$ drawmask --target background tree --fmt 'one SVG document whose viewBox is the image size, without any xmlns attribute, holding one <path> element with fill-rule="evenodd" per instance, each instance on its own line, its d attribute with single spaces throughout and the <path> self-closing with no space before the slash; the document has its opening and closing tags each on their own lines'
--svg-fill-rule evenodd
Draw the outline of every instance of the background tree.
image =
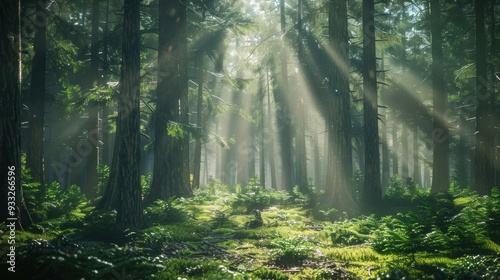
<svg viewBox="0 0 500 280">
<path fill-rule="evenodd" d="M 280 0 L 280 24 L 282 44 L 282 48 L 280 52 L 280 59 L 281 75 L 279 85 L 279 89 L 276 93 L 275 97 L 277 108 L 276 114 L 278 125 L 281 150 L 280 151 L 282 171 L 282 178 L 281 183 L 282 189 L 290 191 L 294 188 L 293 158 L 293 154 L 291 122 L 292 121 L 290 107 L 288 100 L 285 96 L 289 94 L 288 83 L 288 71 L 287 38 L 285 0 Z"/>
<path fill-rule="evenodd" d="M 140 173 L 140 128 L 139 124 L 140 118 L 139 100 L 140 94 L 140 0 L 124 0 L 123 29 L 122 58 L 122 64 L 120 78 L 120 89 L 118 95 L 118 116 L 116 122 L 116 137 L 109 181 L 106 191 L 100 203 L 101 208 L 117 208 L 117 223 L 124 226 L 141 227 L 142 219 Z"/>
<path fill-rule="evenodd" d="M 98 151 L 98 134 L 99 124 L 98 126 L 99 112 L 98 104 L 95 100 L 90 100 L 88 106 L 88 116 L 89 114 L 87 129 L 88 144 L 91 148 L 87 157 L 87 170 L 85 194 L 89 198 L 93 198 L 97 196 L 98 176 L 98 160 L 99 156 Z M 99 29 L 100 1 L 96 0 L 93 0 L 92 5 L 92 32 L 90 56 L 91 57 L 89 79 L 89 92 L 96 91 L 99 84 L 99 75 L 100 77 L 99 68 Z"/>
<path fill-rule="evenodd" d="M 487 82 L 487 71 L 486 48 L 487 47 L 485 25 L 485 13 L 486 1 L 475 0 L 475 18 L 476 50 L 476 102 L 477 106 L 476 111 L 476 122 L 474 166 L 474 189 L 481 195 L 489 195 L 494 184 L 494 136 L 492 123 L 490 123 L 490 114 L 493 114 L 492 105 L 490 101 Z"/>
<path fill-rule="evenodd" d="M 328 101 L 328 135 L 329 145 L 327 171 L 325 201 L 329 207 L 333 207 L 340 212 L 348 212 L 355 211 L 357 207 L 356 202 L 353 196 L 352 181 L 352 150 L 350 110 L 349 65 L 347 1 L 343 0 L 330 1 L 328 9 L 329 13 L 328 21 L 329 23 L 329 45 L 332 50 L 332 56 L 330 59 L 330 77 Z"/>
<path fill-rule="evenodd" d="M 376 207 L 381 198 L 381 186 L 379 144 L 378 121 L 377 81 L 376 59 L 375 36 L 375 19 L 374 21 L 375 8 L 373 0 L 367 0 L 363 2 L 363 91 L 364 93 L 363 106 L 365 162 L 365 172 L 363 193 L 362 200 L 363 206 L 367 209 L 372 209 Z"/>
<path fill-rule="evenodd" d="M 2 205 L 9 206 L 8 202 L 13 200 L 8 198 L 9 187 L 14 186 L 16 196 L 14 197 L 18 208 L 12 213 L 6 208 L 1 212 L 0 217 L 1 221 L 5 221 L 10 217 L 18 217 L 21 223 L 19 212 L 22 200 L 21 199 L 22 189 L 20 177 L 22 172 L 21 167 L 21 144 L 20 133 L 21 129 L 20 118 L 20 48 L 21 40 L 19 24 L 19 13 L 20 1 L 5 1 L 0 4 L 0 57 L 4 64 L 0 69 L 0 150 L 2 154 L 2 158 L 0 161 L 0 168 L 1 172 L 0 179 L 0 201 Z M 9 174 L 9 170 L 14 173 Z"/>
<path fill-rule="evenodd" d="M 443 65 L 442 39 L 441 30 L 441 9 L 439 0 L 430 0 L 431 18 L 432 55 L 432 75 L 433 109 L 433 124 L 434 128 L 432 132 L 433 146 L 433 175 L 431 192 L 434 193 L 446 191 L 449 187 L 449 164 L 448 153 L 449 135 L 448 126 L 445 113 L 447 101 L 447 95 L 445 89 L 445 85 Z"/>
<path fill-rule="evenodd" d="M 44 130 L 46 78 L 47 27 L 47 19 L 46 0 L 36 2 L 36 9 L 34 21 L 36 24 L 34 43 L 34 52 L 32 60 L 32 70 L 30 90 L 29 112 L 30 116 L 29 121 L 29 127 L 28 148 L 26 161 L 27 167 L 30 169 L 33 180 L 40 183 L 43 188 L 44 180 Z"/>
<path fill-rule="evenodd" d="M 182 162 L 188 160 L 183 142 L 186 133 L 182 126 L 182 112 L 185 108 L 181 107 L 183 95 L 187 96 L 187 40 L 186 25 L 187 17 L 185 4 L 180 1 L 161 1 L 159 8 L 159 36 L 158 69 L 157 101 L 155 116 L 155 134 L 153 179 L 150 194 L 146 199 L 146 203 L 151 203 L 158 199 L 166 199 L 173 196 L 183 197 L 192 195 L 189 179 L 186 175 L 185 166 Z"/>
</svg>

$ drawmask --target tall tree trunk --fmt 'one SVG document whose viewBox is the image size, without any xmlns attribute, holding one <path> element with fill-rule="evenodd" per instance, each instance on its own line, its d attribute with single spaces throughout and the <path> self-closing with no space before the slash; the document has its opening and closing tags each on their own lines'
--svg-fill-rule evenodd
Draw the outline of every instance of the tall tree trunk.
<svg viewBox="0 0 500 280">
<path fill-rule="evenodd" d="M 215 177 L 218 178 L 222 179 L 221 172 L 221 166 L 220 162 L 221 158 L 220 154 L 221 154 L 220 150 L 221 150 L 219 143 L 215 143 Z M 216 60 L 215 59 L 214 72 L 218 73 L 222 72 L 224 57 L 223 52 L 220 52 Z M 210 85 L 209 87 L 212 94 L 216 92 L 218 85 L 218 79 L 216 75 L 214 75 L 211 80 Z M 215 122 L 215 135 L 220 135 L 219 125 L 219 121 L 217 119 Z M 207 124 L 209 120 L 207 118 L 206 122 Z M 208 130 L 208 126 L 206 125 L 206 126 Z"/>
<path fill-rule="evenodd" d="M 86 185 L 84 192 L 87 198 L 91 199 L 97 197 L 98 173 L 98 147 L 99 143 L 98 138 L 98 113 L 99 111 L 97 102 L 93 100 L 89 102 L 88 109 L 89 118 L 87 124 L 88 144 L 91 148 L 87 157 L 87 172 Z M 89 79 L 89 91 L 95 90 L 99 85 L 99 7 L 99 0 L 93 0 L 92 7 L 92 26 L 91 57 Z"/>
<path fill-rule="evenodd" d="M 395 176 L 399 174 L 399 169 L 398 171 L 399 166 L 398 159 L 398 144 L 397 125 L 395 117 L 395 112 L 393 112 L 394 116 L 392 120 L 392 132 L 391 130 L 392 138 L 392 175 Z"/>
<path fill-rule="evenodd" d="M 122 63 L 120 78 L 120 89 L 118 97 L 118 112 L 114 153 L 109 182 L 104 196 L 100 204 L 100 208 L 117 208 L 117 223 L 127 227 L 141 227 L 142 223 L 140 170 L 140 109 L 139 105 L 140 93 L 140 0 L 124 0 L 123 21 Z"/>
<path fill-rule="evenodd" d="M 381 187 L 383 192 L 389 187 L 390 181 L 389 158 L 388 144 L 387 137 L 387 110 L 383 109 L 381 113 L 383 117 L 384 121 L 381 128 L 382 162 L 382 174 Z M 382 53 L 381 68 L 381 80 L 385 82 L 385 60 L 384 53 Z"/>
<path fill-rule="evenodd" d="M 259 149 L 260 153 L 259 158 L 260 156 L 259 169 L 259 176 L 261 185 L 265 188 L 266 186 L 266 162 L 265 158 L 266 150 L 266 140 L 265 121 L 266 117 L 265 108 L 265 101 L 266 93 L 262 79 L 260 79 L 259 81 L 260 113 L 261 111 L 260 118 L 259 126 L 260 138 Z"/>
<path fill-rule="evenodd" d="M 271 188 L 277 190 L 277 180 L 276 176 L 275 157 L 274 143 L 273 139 L 274 135 L 272 127 L 271 112 L 271 98 L 270 100 L 271 94 L 270 85 L 269 70 L 266 66 L 266 80 L 267 110 L 268 114 L 267 121 L 267 125 L 269 137 L 270 141 L 268 141 L 268 152 L 269 150 L 268 157 L 270 166 L 271 182 Z"/>
<path fill-rule="evenodd" d="M 401 126 L 401 139 L 402 159 L 401 157 L 402 163 L 402 170 L 401 174 L 402 184 L 405 185 L 409 177 L 409 159 L 408 138 L 408 122 L 403 122 Z"/>
<path fill-rule="evenodd" d="M 382 124 L 381 130 L 382 160 L 382 177 L 381 184 L 382 190 L 384 190 L 388 188 L 390 183 L 389 152 L 388 148 L 387 131 L 387 118 L 384 118 L 386 123 Z"/>
<path fill-rule="evenodd" d="M 414 120 L 413 127 L 413 181 L 417 184 L 421 186 L 421 175 L 419 161 L 419 150 L 418 129 L 417 120 Z"/>
<path fill-rule="evenodd" d="M 408 139 L 409 135 L 408 128 L 410 121 L 411 116 L 406 112 L 401 112 L 402 117 L 401 130 L 401 178 L 403 186 L 407 184 L 409 177 L 409 152 Z M 402 76 L 405 77 L 406 73 L 406 68 L 407 61 L 406 48 L 407 44 L 406 35 L 406 30 L 404 27 L 402 31 L 401 42 L 401 66 Z M 402 19 L 403 25 L 407 23 L 405 0 L 401 2 L 402 10 Z M 401 88 L 406 91 L 404 87 Z"/>
<path fill-rule="evenodd" d="M 251 178 L 256 176 L 256 158 L 257 144 L 256 140 L 259 138 L 253 136 L 257 134 L 257 128 L 258 127 L 253 124 L 249 123 L 247 123 L 247 127 L 246 132 L 247 130 L 248 135 L 251 135 L 247 141 L 248 141 L 247 152 L 246 151 L 247 156 L 245 160 L 246 167 L 246 171 L 245 184 L 249 184 L 248 183 Z M 244 103 L 248 104 L 252 101 Z"/>
<path fill-rule="evenodd" d="M 43 158 L 44 154 L 43 150 L 44 142 L 44 127 L 45 105 L 46 66 L 46 32 L 47 21 L 46 0 L 39 0 L 36 5 L 35 21 L 37 22 L 37 30 L 34 41 L 34 52 L 32 62 L 32 69 L 30 95 L 29 110 L 30 114 L 29 119 L 29 129 L 28 146 L 26 164 L 30 170 L 32 179 L 36 182 L 40 182 L 43 187 L 44 181 L 44 162 Z"/>
<path fill-rule="evenodd" d="M 494 184 L 494 141 L 493 126 L 490 126 L 490 114 L 493 113 L 490 109 L 490 101 L 487 84 L 486 38 L 485 25 L 485 7 L 486 1 L 475 0 L 475 15 L 476 53 L 476 94 L 477 106 L 476 110 L 475 157 L 474 155 L 475 168 L 474 187 L 479 195 L 489 195 Z"/>
<path fill-rule="evenodd" d="M 23 191 L 21 183 L 21 144 L 20 133 L 21 129 L 20 118 L 20 90 L 21 68 L 20 70 L 21 40 L 19 24 L 20 1 L 3 1 L 0 5 L 0 57 L 3 65 L 0 68 L 0 149 L 2 157 L 0 161 L 0 204 L 4 207 L 0 214 L 0 221 L 4 222 L 8 224 L 12 222 L 16 223 L 16 227 L 21 226 L 22 220 L 21 211 L 23 203 L 22 195 Z M 25 223 L 24 226 L 29 226 L 29 223 Z"/>
<path fill-rule="evenodd" d="M 364 106 L 364 139 L 365 157 L 364 188 L 362 197 L 363 207 L 368 210 L 375 209 L 381 200 L 380 169 L 379 140 L 378 125 L 378 111 L 377 88 L 376 55 L 375 41 L 374 0 L 365 0 L 363 3 L 363 32 L 364 36 L 363 51 L 363 76 L 364 98 L 363 104 Z"/>
<path fill-rule="evenodd" d="M 490 126 L 493 131 L 491 136 L 493 139 L 489 141 L 491 141 L 491 145 L 493 145 L 493 160 L 494 180 L 493 186 L 500 187 L 500 156 L 498 140 L 499 136 L 498 129 L 494 129 L 495 125 L 495 119 L 498 119 L 498 107 L 495 102 L 496 98 L 496 86 L 498 86 L 498 80 L 496 77 L 495 64 L 493 58 L 490 62 L 490 75 L 491 83 L 489 100 L 490 104 L 489 109 L 490 116 L 489 121 Z M 498 46 L 496 36 L 496 20 L 495 9 L 496 1 L 492 0 L 490 2 L 490 36 L 491 40 L 490 49 L 490 57 L 495 57 L 498 55 L 497 46 Z"/>
<path fill-rule="evenodd" d="M 296 168 L 296 185 L 298 185 L 300 191 L 304 193 L 308 192 L 307 160 L 306 155 L 305 126 L 305 114 L 304 97 L 301 91 L 296 91 L 297 104 L 296 108 L 297 108 L 295 116 L 297 124 L 296 127 L 296 133 L 295 137 L 296 141 L 296 162 L 295 160 Z M 297 29 L 298 33 L 297 42 L 297 54 L 299 58 L 303 56 L 302 33 L 302 0 L 298 0 L 297 19 Z M 302 66 L 301 69 L 305 69 Z"/>
<path fill-rule="evenodd" d="M 449 134 L 445 113 L 447 101 L 447 95 L 445 91 L 444 73 L 443 66 L 442 38 L 441 31 L 441 19 L 440 4 L 439 0 L 430 0 L 431 17 L 432 57 L 432 72 L 433 110 L 433 142 L 434 146 L 433 157 L 433 164 L 431 193 L 446 192 L 449 188 L 449 160 L 448 156 Z"/>
<path fill-rule="evenodd" d="M 170 188 L 174 191 L 176 197 L 191 197 L 193 194 L 190 180 L 189 151 L 189 146 L 190 139 L 189 135 L 186 135 L 180 139 L 180 153 L 179 157 L 171 158 L 170 163 L 171 166 L 176 166 L 179 162 L 181 163 L 180 176 L 181 183 L 173 182 L 170 184 Z M 188 91 L 187 57 L 187 30 L 183 28 L 183 46 L 184 46 L 182 55 L 179 59 L 185 63 L 180 69 L 181 74 L 179 75 L 181 84 L 180 88 L 181 96 L 179 101 L 180 107 L 180 122 L 183 127 L 189 125 L 189 114 Z M 181 3 L 185 8 L 185 3 L 181 1 Z"/>
<path fill-rule="evenodd" d="M 424 188 L 429 188 L 431 186 L 430 171 L 429 167 L 424 167 L 424 173 L 423 175 L 424 179 L 423 184 Z"/>
<path fill-rule="evenodd" d="M 198 133 L 195 137 L 196 139 L 194 155 L 193 178 L 193 188 L 199 188 L 200 186 L 201 159 L 201 146 L 202 128 L 201 128 L 203 120 L 202 116 L 203 112 L 202 108 L 203 90 L 204 77 L 203 64 L 203 57 L 200 52 L 196 60 L 198 72 L 198 85 L 197 108 L 197 117 L 196 122 Z"/>
<path fill-rule="evenodd" d="M 189 168 L 186 177 L 186 164 L 189 160 L 185 154 L 187 150 L 185 143 L 186 135 L 168 136 L 167 129 L 171 126 L 184 124 L 184 115 L 186 108 L 184 97 L 187 93 L 187 60 L 186 8 L 185 4 L 180 1 L 160 1 L 159 12 L 159 41 L 157 99 L 155 118 L 155 133 L 153 179 L 150 192 L 144 203 L 149 204 L 159 199 L 165 200 L 170 197 L 182 197 L 191 196 L 192 192 L 189 183 Z"/>
<path fill-rule="evenodd" d="M 110 165 L 110 160 L 109 125 L 109 106 L 108 102 L 101 103 L 102 111 L 102 147 L 102 153 L 101 151 L 102 159 L 102 165 Z M 106 0 L 106 12 L 103 43 L 103 84 L 107 83 L 108 79 L 109 72 L 108 51 L 109 29 L 109 24 L 108 26 L 109 18 L 109 1 L 111 0 Z"/>
<path fill-rule="evenodd" d="M 297 119 L 296 142 L 296 184 L 301 192 L 305 193 L 309 192 L 308 186 L 307 165 L 306 145 L 305 134 L 305 122 L 306 124 L 305 115 L 305 109 L 303 97 L 299 102 L 298 109 L 296 117 Z"/>
<path fill-rule="evenodd" d="M 329 113 L 328 127 L 327 129 L 329 145 L 328 155 L 326 187 L 325 199 L 328 206 L 333 207 L 341 213 L 357 211 L 357 204 L 353 196 L 352 183 L 352 141 L 351 137 L 349 71 L 348 40 L 347 15 L 347 0 L 329 1 L 329 44 L 338 60 L 332 60 L 330 66 L 331 72 L 330 93 L 328 97 Z"/>
<path fill-rule="evenodd" d="M 324 190 L 324 187 L 322 183 L 323 181 L 323 177 L 327 178 L 325 177 L 327 176 L 322 176 L 322 174 L 321 153 L 319 145 L 319 139 L 318 141 L 319 135 L 317 129 L 317 127 L 313 125 L 311 128 L 312 128 L 312 138 L 314 154 L 314 184 L 317 190 Z"/>
<path fill-rule="evenodd" d="M 460 112 L 460 123 L 459 140 L 457 146 L 457 158 L 455 174 L 454 179 L 459 185 L 464 187 L 468 186 L 468 182 L 467 175 L 468 173 L 466 161 L 467 161 L 466 150 L 466 143 L 465 139 L 466 135 L 466 119 L 463 112 Z"/>
<path fill-rule="evenodd" d="M 283 42 L 280 56 L 281 72 L 281 77 L 279 90 L 275 99 L 276 105 L 278 106 L 276 114 L 277 114 L 278 132 L 281 145 L 280 158 L 281 156 L 282 175 L 281 188 L 290 192 L 291 192 L 294 186 L 293 157 L 292 158 L 293 151 L 292 142 L 291 115 L 289 103 L 289 98 L 286 96 L 289 94 L 288 85 L 288 63 L 286 47 L 286 25 L 285 0 L 280 0 L 280 21 L 281 33 Z"/>
</svg>

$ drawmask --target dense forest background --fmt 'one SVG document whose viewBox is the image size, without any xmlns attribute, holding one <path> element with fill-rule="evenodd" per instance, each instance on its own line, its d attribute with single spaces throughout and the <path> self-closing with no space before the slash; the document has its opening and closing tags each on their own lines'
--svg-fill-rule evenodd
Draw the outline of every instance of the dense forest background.
<svg viewBox="0 0 500 280">
<path fill-rule="evenodd" d="M 2 273 L 22 279 L 122 279 L 127 276 L 139 279 L 332 279 L 385 278 L 494 279 L 499 278 L 500 174 L 499 104 L 500 58 L 497 30 L 498 12 L 497 1 L 465 0 L 365 0 L 221 1 L 111 0 L 2 1 L 0 8 L 0 54 L 3 64 L 0 70 L 1 178 L 0 184 L 2 251 L 14 264 L 2 262 Z"/>
</svg>

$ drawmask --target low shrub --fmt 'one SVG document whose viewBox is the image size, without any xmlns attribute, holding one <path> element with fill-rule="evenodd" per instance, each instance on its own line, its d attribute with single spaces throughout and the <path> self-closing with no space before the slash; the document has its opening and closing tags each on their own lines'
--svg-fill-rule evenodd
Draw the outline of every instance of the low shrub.
<svg viewBox="0 0 500 280">
<path fill-rule="evenodd" d="M 439 279 L 468 279 L 472 280 L 479 279 L 500 279 L 500 254 L 497 253 L 496 255 L 469 255 L 459 258 L 453 263 L 444 268 L 439 269 L 441 275 L 435 275 L 442 277 Z"/>
<path fill-rule="evenodd" d="M 267 189 L 261 186 L 257 179 L 254 179 L 251 184 L 241 189 L 241 192 L 237 194 L 237 195 L 231 204 L 231 206 L 235 212 L 250 213 L 255 210 L 262 210 L 271 206 L 278 205 L 283 205 L 291 198 L 286 192 L 282 191 L 278 191 L 271 189 Z"/>
<path fill-rule="evenodd" d="M 401 177 L 397 175 L 390 178 L 390 185 L 385 191 L 384 195 L 384 199 L 394 202 L 404 203 L 406 201 L 413 201 L 425 197 L 429 195 L 429 190 L 420 189 L 420 188 L 411 178 L 407 178 L 403 184 Z"/>
<path fill-rule="evenodd" d="M 302 265 L 303 261 L 310 257 L 313 251 L 313 247 L 311 243 L 306 239 L 300 236 L 292 238 L 283 239 L 273 242 L 271 242 L 269 246 L 270 248 L 269 254 L 270 258 L 270 262 L 278 266 L 282 266 L 287 267 L 291 266 Z"/>
<path fill-rule="evenodd" d="M 188 213 L 182 207 L 179 199 L 175 198 L 170 198 L 167 200 L 158 200 L 144 209 L 143 219 L 146 226 L 147 227 L 158 225 L 180 223 L 184 222 L 188 220 Z"/>
<path fill-rule="evenodd" d="M 27 206 L 32 218 L 36 222 L 44 221 L 44 220 L 57 218 L 63 215 L 69 216 L 71 211 L 72 211 L 87 201 L 84 194 L 82 194 L 79 187 L 75 185 L 71 185 L 68 189 L 63 189 L 58 182 L 53 182 L 48 184 L 42 189 L 38 183 L 30 183 L 28 182 L 23 185 L 24 197 Z"/>
</svg>

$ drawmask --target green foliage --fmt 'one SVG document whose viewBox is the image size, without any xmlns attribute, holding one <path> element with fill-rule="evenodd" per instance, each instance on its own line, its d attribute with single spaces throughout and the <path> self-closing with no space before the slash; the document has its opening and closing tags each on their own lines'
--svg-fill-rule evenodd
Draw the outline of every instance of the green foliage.
<svg viewBox="0 0 500 280">
<path fill-rule="evenodd" d="M 447 234 L 449 237 L 449 246 L 453 249 L 476 248 L 481 246 L 486 240 L 486 226 L 485 222 L 486 218 L 485 208 L 479 207 L 467 206 L 458 214 L 451 219 Z"/>
<path fill-rule="evenodd" d="M 209 232 L 209 228 L 203 226 L 186 223 L 185 224 L 175 225 L 167 225 L 157 226 L 145 229 L 141 232 L 143 233 L 137 237 L 136 240 L 141 245 L 149 247 L 156 251 L 160 250 L 164 247 L 166 243 L 171 242 L 183 242 L 198 241 L 202 240 L 200 236 L 207 234 Z"/>
<path fill-rule="evenodd" d="M 71 211 L 75 209 L 82 204 L 86 202 L 85 196 L 81 192 L 79 187 L 75 185 L 70 186 L 67 190 L 61 188 L 58 182 L 53 182 L 46 185 L 43 190 L 38 183 L 32 183 L 28 182 L 23 185 L 24 199 L 34 221 L 38 222 L 59 217 L 63 215 L 69 215 Z"/>
<path fill-rule="evenodd" d="M 195 260 L 189 259 L 170 259 L 165 264 L 165 269 L 155 279 L 227 279 L 238 275 L 239 274 L 230 270 L 221 262 L 215 260 L 201 259 Z"/>
<path fill-rule="evenodd" d="M 375 239 L 372 245 L 377 252 L 386 253 L 392 253 L 406 255 L 410 255 L 413 261 L 417 252 L 425 249 L 425 245 L 423 241 L 425 236 L 424 227 L 419 217 L 414 214 L 412 212 L 405 214 L 398 214 L 398 218 L 388 216 L 383 218 L 381 228 L 375 231 Z"/>
<path fill-rule="evenodd" d="M 267 189 L 261 186 L 258 178 L 254 177 L 250 182 L 248 186 L 242 188 L 240 194 L 239 192 L 230 206 L 237 212 L 244 212 L 249 213 L 255 210 L 262 210 L 268 207 L 275 205 L 283 205 L 291 198 L 286 192 L 282 191 L 278 191 L 271 189 Z"/>
<path fill-rule="evenodd" d="M 496 255 L 473 255 L 475 256 L 468 255 L 457 259 L 455 263 L 450 264 L 448 267 L 440 269 L 441 273 L 448 279 L 471 279 L 469 280 L 478 279 L 500 279 L 500 254 L 497 253 Z"/>
<path fill-rule="evenodd" d="M 473 195 L 473 191 L 468 187 L 461 186 L 455 181 L 450 184 L 450 188 L 448 189 L 448 193 L 455 197 L 462 197 L 471 196 Z"/>
<path fill-rule="evenodd" d="M 167 201 L 159 200 L 155 201 L 152 205 L 147 206 L 144 210 L 144 216 L 143 214 L 144 223 L 149 226 L 165 224 L 181 223 L 187 221 L 188 217 L 187 212 L 182 208 L 180 204 L 180 200 L 176 198 L 169 198 Z"/>
<path fill-rule="evenodd" d="M 500 230 L 499 232 L 500 226 L 500 188 L 493 188 L 491 196 L 484 198 L 484 202 L 482 204 L 484 208 L 485 206 L 487 218 L 485 222 L 486 222 L 487 230 L 488 234 L 493 241 L 500 243 Z"/>
<path fill-rule="evenodd" d="M 98 176 L 99 180 L 98 185 L 98 194 L 103 195 L 109 177 L 110 171 L 110 167 L 107 165 L 99 165 L 98 168 Z"/>
<path fill-rule="evenodd" d="M 232 220 L 231 219 L 231 214 L 228 213 L 223 211 L 217 210 L 217 212 L 216 210 L 213 218 L 212 218 L 210 223 L 211 223 L 212 228 L 228 227 L 232 227 L 236 226 L 236 223 Z"/>
<path fill-rule="evenodd" d="M 302 265 L 303 261 L 310 257 L 313 251 L 312 244 L 306 239 L 300 236 L 296 237 L 283 239 L 270 243 L 269 247 L 272 249 L 269 252 L 270 261 L 276 265 L 286 267 L 298 265 Z"/>
<path fill-rule="evenodd" d="M 19 263 L 18 272 L 27 274 L 25 279 L 108 279 L 129 276 L 140 277 L 153 276 L 163 268 L 161 257 L 151 257 L 141 249 L 132 247 L 127 248 L 114 245 L 102 245 L 98 243 L 90 242 L 79 242 L 71 240 L 65 237 L 60 237 L 51 241 L 45 240 L 33 240 L 28 244 L 19 248 Z"/>
<path fill-rule="evenodd" d="M 318 197 L 322 195 L 323 191 L 319 191 L 319 193 L 316 192 L 316 189 L 311 180 L 308 181 L 307 191 L 304 193 L 300 191 L 298 186 L 294 186 L 293 191 L 294 201 L 300 204 L 305 208 L 309 209 L 315 207 L 318 203 Z"/>
<path fill-rule="evenodd" d="M 116 223 L 116 211 L 112 210 L 112 211 L 95 210 L 85 216 L 83 220 L 85 226 L 82 232 L 84 238 L 96 241 L 106 242 L 118 244 L 124 244 L 129 241 L 134 237 L 135 233 L 127 229 Z"/>
<path fill-rule="evenodd" d="M 395 217 L 389 216 L 382 218 L 383 223 L 379 229 L 375 231 L 375 239 L 372 245 L 376 251 L 385 253 L 404 254 L 410 254 L 413 259 L 416 252 L 423 251 L 431 252 L 438 251 L 473 251 L 483 247 L 487 239 L 488 229 L 487 221 L 488 217 L 487 203 L 483 203 L 486 198 L 472 197 L 464 207 L 458 208 L 454 205 L 452 197 L 446 194 L 437 194 L 422 200 L 416 212 L 409 212 L 405 214 L 399 214 Z"/>
<path fill-rule="evenodd" d="M 170 136 L 178 139 L 182 139 L 188 135 L 188 131 L 179 123 L 169 122 L 167 126 L 167 134 Z"/>
<path fill-rule="evenodd" d="M 363 221 L 366 219 L 353 219 L 351 220 L 346 220 L 342 222 L 337 222 L 327 229 L 331 240 L 333 245 L 342 245 L 344 246 L 359 245 L 367 242 L 373 238 L 368 233 L 375 229 L 375 228 L 366 229 L 367 225 Z"/>
<path fill-rule="evenodd" d="M 394 201 L 413 201 L 420 198 L 427 196 L 429 194 L 429 190 L 424 190 L 420 189 L 418 185 L 409 177 L 404 185 L 401 181 L 401 176 L 397 175 L 390 178 L 390 183 L 389 187 L 385 190 L 384 197 L 386 199 Z"/>
<path fill-rule="evenodd" d="M 143 197 L 147 197 L 147 196 L 149 193 L 152 181 L 152 173 L 148 173 L 147 175 L 141 175 L 141 179 L 142 195 Z"/>
<path fill-rule="evenodd" d="M 213 202 L 222 199 L 222 203 L 226 203 L 233 198 L 233 194 L 230 192 L 234 192 L 234 188 L 232 188 L 226 185 L 222 184 L 220 180 L 210 177 L 207 186 L 199 188 L 194 190 L 195 197 L 192 198 L 192 201 L 202 204 L 206 202 Z"/>
<path fill-rule="evenodd" d="M 267 267 L 263 266 L 254 271 L 253 271 L 252 275 L 258 277 L 260 278 L 258 279 L 264 279 L 283 280 L 288 280 L 289 278 L 288 276 L 280 271 L 271 269 Z"/>
</svg>

